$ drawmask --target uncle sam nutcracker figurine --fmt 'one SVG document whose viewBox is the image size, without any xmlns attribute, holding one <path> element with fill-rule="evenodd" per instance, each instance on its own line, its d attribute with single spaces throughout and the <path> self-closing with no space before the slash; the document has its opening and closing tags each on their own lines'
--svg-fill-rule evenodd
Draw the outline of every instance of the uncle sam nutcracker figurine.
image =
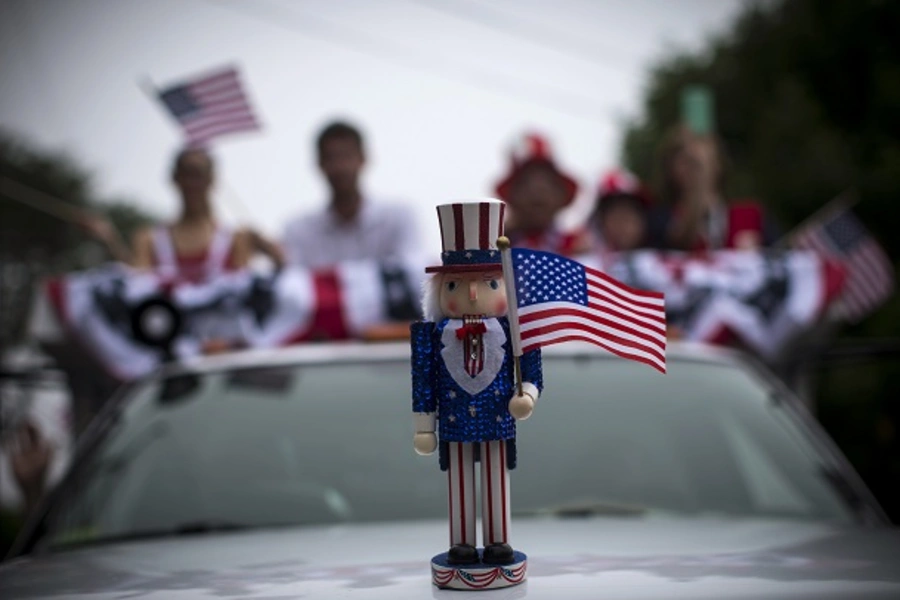
<svg viewBox="0 0 900 600">
<path fill-rule="evenodd" d="M 517 382 L 514 372 L 519 365 L 511 350 L 507 298 L 497 240 L 502 235 L 504 204 L 498 201 L 477 201 L 437 206 L 443 248 L 441 265 L 425 269 L 434 276 L 426 283 L 424 305 L 426 321 L 411 325 L 413 407 L 415 431 L 414 446 L 417 453 L 427 456 L 439 448 L 440 468 L 448 473 L 450 549 L 432 559 L 433 582 L 439 587 L 462 589 L 489 589 L 519 584 L 525 579 L 526 556 L 510 547 L 509 470 L 515 467 L 516 421 L 530 417 L 542 386 L 540 348 L 521 355 L 521 379 Z M 477 550 L 475 463 L 480 462 L 483 551 Z"/>
</svg>

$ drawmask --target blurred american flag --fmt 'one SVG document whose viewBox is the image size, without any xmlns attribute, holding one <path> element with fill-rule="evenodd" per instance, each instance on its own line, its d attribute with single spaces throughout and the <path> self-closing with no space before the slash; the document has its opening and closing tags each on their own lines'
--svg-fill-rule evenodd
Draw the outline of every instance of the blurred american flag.
<svg viewBox="0 0 900 600">
<path fill-rule="evenodd" d="M 895 287 L 895 278 L 893 265 L 883 250 L 854 214 L 845 206 L 812 219 L 793 235 L 793 247 L 811 250 L 843 264 L 847 272 L 847 278 L 840 299 L 840 317 L 855 322 L 870 314 L 892 295 Z"/>
<path fill-rule="evenodd" d="M 218 71 L 181 84 L 171 86 L 159 92 L 159 98 L 184 130 L 187 146 L 203 146 L 216 137 L 237 132 L 258 130 L 260 126 L 243 91 L 237 70 L 233 66 Z"/>
</svg>

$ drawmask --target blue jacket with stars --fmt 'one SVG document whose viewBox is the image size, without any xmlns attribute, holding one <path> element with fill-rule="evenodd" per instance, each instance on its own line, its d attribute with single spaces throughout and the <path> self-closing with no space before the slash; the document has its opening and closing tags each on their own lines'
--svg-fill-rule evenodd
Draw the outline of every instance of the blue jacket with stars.
<svg viewBox="0 0 900 600">
<path fill-rule="evenodd" d="M 487 330 L 482 336 L 485 352 L 484 368 L 475 378 L 465 372 L 462 344 L 455 335 L 456 328 L 463 323 L 457 319 L 445 319 L 437 323 L 428 321 L 411 324 L 413 411 L 421 413 L 437 412 L 438 434 L 441 442 L 476 442 L 514 439 L 516 434 L 515 420 L 508 410 L 508 403 L 515 393 L 514 362 L 509 340 L 509 323 L 506 317 L 485 319 Z M 531 382 L 540 392 L 543 387 L 540 348 L 524 353 L 520 359 L 523 382 Z"/>
</svg>

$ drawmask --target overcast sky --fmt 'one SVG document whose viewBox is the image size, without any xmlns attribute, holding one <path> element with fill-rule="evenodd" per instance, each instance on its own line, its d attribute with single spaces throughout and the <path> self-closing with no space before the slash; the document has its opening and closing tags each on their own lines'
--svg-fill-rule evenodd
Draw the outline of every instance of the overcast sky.
<svg viewBox="0 0 900 600">
<path fill-rule="evenodd" d="M 313 139 L 320 126 L 334 116 L 361 124 L 368 141 L 370 160 L 364 188 L 374 196 L 413 205 L 433 250 L 439 246 L 434 206 L 446 200 L 487 196 L 507 166 L 506 148 L 520 131 L 533 128 L 548 134 L 559 162 L 584 184 L 579 207 L 585 207 L 601 171 L 616 165 L 624 120 L 638 114 L 650 66 L 675 49 L 692 49 L 728 27 L 746 0 L 292 0 L 2 0 L 0 8 L 0 125 L 46 148 L 67 151 L 93 172 L 99 194 L 128 198 L 161 218 L 175 217 L 178 204 L 167 179 L 169 160 L 179 145 L 179 130 L 137 83 L 144 77 L 161 87 L 227 63 L 238 65 L 264 132 L 224 138 L 215 146 L 220 168 L 219 213 L 225 222 L 250 222 L 271 235 L 279 235 L 286 218 L 324 205 L 326 192 L 315 168 Z"/>
</svg>

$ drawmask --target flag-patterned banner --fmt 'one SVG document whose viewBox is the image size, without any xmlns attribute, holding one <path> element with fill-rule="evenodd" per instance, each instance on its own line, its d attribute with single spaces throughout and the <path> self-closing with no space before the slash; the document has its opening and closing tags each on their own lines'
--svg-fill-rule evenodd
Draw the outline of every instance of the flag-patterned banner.
<svg viewBox="0 0 900 600">
<path fill-rule="evenodd" d="M 777 361 L 795 339 L 820 323 L 822 317 L 841 292 L 846 272 L 838 263 L 827 261 L 809 251 L 772 252 L 718 251 L 701 257 L 684 253 L 662 253 L 654 251 L 637 251 L 621 257 L 605 269 L 610 275 L 634 287 L 661 291 L 665 293 L 667 321 L 670 335 L 683 340 L 716 344 L 737 345 L 756 354 L 767 361 Z"/>
<path fill-rule="evenodd" d="M 848 209 L 843 208 L 826 213 L 820 218 L 814 220 L 793 235 L 794 247 L 813 250 L 828 259 L 841 262 L 846 269 L 847 278 L 839 305 L 839 316 L 850 322 L 859 321 L 882 305 L 894 293 L 895 285 L 894 268 L 883 250 L 853 213 Z"/>
<path fill-rule="evenodd" d="M 420 314 L 419 295 L 427 260 L 409 260 L 391 263 L 364 261 L 343 263 L 331 270 L 314 271 L 288 267 L 275 276 L 243 272 L 225 274 L 208 283 L 170 285 L 162 278 L 116 265 L 73 274 L 49 282 L 37 297 L 29 330 L 36 340 L 48 342 L 73 341 L 90 352 L 107 371 L 125 381 L 150 373 L 168 358 L 182 360 L 201 354 L 210 340 L 244 348 L 269 348 L 310 341 L 347 339 L 364 336 L 372 327 L 391 321 L 416 319 Z M 716 252 L 702 259 L 685 254 L 644 251 L 622 256 L 599 273 L 599 265 L 582 258 L 583 267 L 559 256 L 560 262 L 529 259 L 545 255 L 530 251 L 515 250 L 523 280 L 516 285 L 525 345 L 573 339 L 601 340 L 609 349 L 637 357 L 659 369 L 665 368 L 665 322 L 683 340 L 713 343 L 736 343 L 767 360 L 776 360 L 795 337 L 812 329 L 842 289 L 843 271 L 811 251 L 770 254 L 730 251 Z M 162 296 L 168 298 L 183 316 L 177 334 L 170 344 L 170 357 L 158 346 L 136 337 L 136 314 Z M 662 298 L 636 289 L 647 289 L 665 293 L 666 321 L 662 321 Z M 144 310 L 149 325 L 166 320 L 158 312 Z M 559 324 L 568 320 L 576 325 L 571 329 Z"/>
<path fill-rule="evenodd" d="M 259 130 L 260 126 L 253 112 L 248 99 L 244 92 L 236 69 L 232 67 L 173 86 L 159 92 L 160 99 L 183 129 L 188 146 L 203 146 L 213 139 L 231 133 Z"/>
<path fill-rule="evenodd" d="M 342 263 L 335 268 L 317 271 L 290 267 L 270 276 L 246 271 L 223 274 L 208 282 L 172 284 L 163 277 L 117 265 L 69 275 L 48 282 L 33 311 L 32 335 L 43 342 L 59 342 L 65 335 L 82 346 L 113 376 L 126 382 L 150 373 L 166 360 L 182 360 L 205 353 L 210 343 L 234 348 L 270 348 L 308 341 L 339 340 L 362 337 L 373 326 L 392 321 L 420 318 L 419 292 L 424 276 L 424 261 L 387 262 L 361 261 Z M 165 329 L 174 329 L 170 340 Z"/>
<path fill-rule="evenodd" d="M 561 256 L 546 252 L 518 249 L 512 249 L 512 261 L 523 351 L 542 346 L 569 341 L 582 341 L 595 344 L 621 357 L 643 362 L 665 373 L 666 323 L 663 293 L 630 288 L 602 272 Z"/>
</svg>

